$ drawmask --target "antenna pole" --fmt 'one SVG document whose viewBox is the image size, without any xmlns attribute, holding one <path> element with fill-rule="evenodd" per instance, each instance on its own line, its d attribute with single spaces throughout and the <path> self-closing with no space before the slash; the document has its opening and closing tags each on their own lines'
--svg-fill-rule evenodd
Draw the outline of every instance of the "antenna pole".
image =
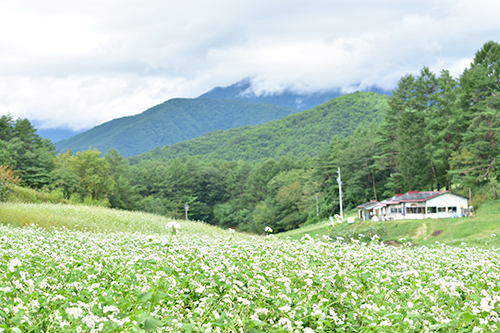
<svg viewBox="0 0 500 333">
<path fill-rule="evenodd" d="M 343 215 L 342 198 L 342 189 L 341 184 L 342 186 L 341 178 L 340 167 L 338 167 L 338 176 L 337 180 L 339 187 L 340 206 L 340 214 L 342 219 L 343 219 Z"/>
</svg>

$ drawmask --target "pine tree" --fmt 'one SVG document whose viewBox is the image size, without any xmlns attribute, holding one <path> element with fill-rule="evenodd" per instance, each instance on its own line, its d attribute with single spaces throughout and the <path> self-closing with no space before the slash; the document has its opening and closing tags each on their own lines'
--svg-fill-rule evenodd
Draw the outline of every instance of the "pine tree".
<svg viewBox="0 0 500 333">
<path fill-rule="evenodd" d="M 421 71 L 415 83 L 416 89 L 416 98 L 417 104 L 415 109 L 423 119 L 423 123 L 421 136 L 425 142 L 425 148 L 424 148 L 426 159 L 429 163 L 427 167 L 429 183 L 429 187 L 432 188 L 440 189 L 446 172 L 442 167 L 442 163 L 436 155 L 436 151 L 437 145 L 441 142 L 436 137 L 431 129 L 430 123 L 437 117 L 437 106 L 438 80 L 428 67 L 424 67 Z"/>
<path fill-rule="evenodd" d="M 397 88 L 389 99 L 390 108 L 379 131 L 380 137 L 377 141 L 378 152 L 376 158 L 374 169 L 379 170 L 388 169 L 393 171 L 386 186 L 387 190 L 383 195 L 386 196 L 411 190 L 425 189 L 432 182 L 428 167 L 429 163 L 425 148 L 426 143 L 425 116 L 423 109 L 424 99 L 418 100 L 417 83 L 415 77 L 409 74 L 404 76 L 399 80 Z"/>
<path fill-rule="evenodd" d="M 500 169 L 499 151 L 500 137 L 500 44 L 491 41 L 484 44 L 482 49 L 478 51 L 470 68 L 465 70 L 460 79 L 461 86 L 464 92 L 461 100 L 469 125 L 467 132 L 463 135 L 464 146 L 475 158 L 474 166 L 467 168 L 462 168 L 458 171 L 463 175 L 463 181 L 470 183 L 479 183 L 488 182 L 491 176 L 499 175 Z"/>
</svg>

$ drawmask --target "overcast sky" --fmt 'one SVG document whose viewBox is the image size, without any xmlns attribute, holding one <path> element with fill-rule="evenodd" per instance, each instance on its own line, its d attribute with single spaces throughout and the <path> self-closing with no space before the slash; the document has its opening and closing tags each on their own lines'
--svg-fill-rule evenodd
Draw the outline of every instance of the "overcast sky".
<svg viewBox="0 0 500 333">
<path fill-rule="evenodd" d="M 500 2 L 496 0 L 459 1 L 455 0 L 410 1 L 398 0 L 334 1 L 258 0 L 246 1 L 224 0 L 140 0 L 88 0 L 82 1 L 52 0 L 0 0 L 0 113 L 26 118 L 36 122 L 43 128 L 86 129 L 114 118 L 136 114 L 173 97 L 196 97 L 216 86 L 226 86 L 248 77 L 252 78 L 255 91 L 259 94 L 276 92 L 288 88 L 301 93 L 341 88 L 348 91 L 360 85 L 392 89 L 403 74 L 416 73 L 425 65 L 437 72 L 445 68 L 457 76 L 469 65 L 476 51 L 488 40 L 500 41 Z"/>
</svg>

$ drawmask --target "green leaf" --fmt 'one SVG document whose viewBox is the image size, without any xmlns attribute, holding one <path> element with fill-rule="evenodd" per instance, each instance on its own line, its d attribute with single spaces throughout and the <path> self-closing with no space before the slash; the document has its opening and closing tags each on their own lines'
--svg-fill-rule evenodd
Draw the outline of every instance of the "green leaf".
<svg viewBox="0 0 500 333">
<path fill-rule="evenodd" d="M 479 303 L 480 303 L 482 298 L 480 296 L 476 295 L 470 295 L 470 299 L 471 298 L 475 301 Z"/>
<path fill-rule="evenodd" d="M 476 316 L 470 313 L 467 312 L 463 314 L 463 325 L 467 325 L 471 322 L 476 318 Z"/>
<path fill-rule="evenodd" d="M 193 325 L 191 324 L 183 324 L 182 327 L 185 331 L 187 333 L 191 333 L 193 328 Z"/>
<path fill-rule="evenodd" d="M 155 303 L 167 297 L 168 295 L 168 294 L 161 291 L 157 291 L 157 293 L 155 293 L 152 299 L 152 303 Z"/>
<path fill-rule="evenodd" d="M 154 317 L 150 316 L 142 320 L 141 324 L 142 328 L 147 332 L 153 332 L 157 329 L 160 321 Z"/>
<path fill-rule="evenodd" d="M 152 299 L 153 295 L 153 293 L 151 292 L 146 292 L 139 294 L 138 297 L 139 298 L 141 302 L 146 302 Z"/>
<path fill-rule="evenodd" d="M 162 267 L 161 270 L 162 270 L 168 274 L 173 275 L 178 276 L 178 272 L 174 269 L 170 267 Z"/>
</svg>

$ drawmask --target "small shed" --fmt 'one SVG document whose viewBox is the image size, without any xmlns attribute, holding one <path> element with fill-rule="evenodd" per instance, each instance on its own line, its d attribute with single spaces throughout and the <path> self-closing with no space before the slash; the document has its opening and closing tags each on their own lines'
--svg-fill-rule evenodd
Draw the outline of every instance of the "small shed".
<svg viewBox="0 0 500 333">
<path fill-rule="evenodd" d="M 369 220 L 373 217 L 374 213 L 374 208 L 378 202 L 377 200 L 371 200 L 371 201 L 358 206 L 357 205 L 358 211 L 358 218 L 361 220 Z"/>
</svg>

